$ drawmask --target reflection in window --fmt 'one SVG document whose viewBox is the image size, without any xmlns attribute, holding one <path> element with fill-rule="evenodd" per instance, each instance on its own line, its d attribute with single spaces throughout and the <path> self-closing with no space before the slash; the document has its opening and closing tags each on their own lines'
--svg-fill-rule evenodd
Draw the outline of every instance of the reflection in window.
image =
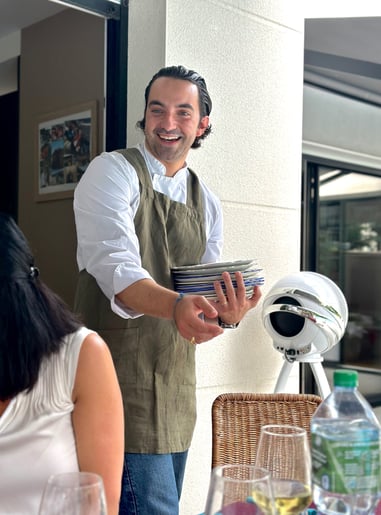
<svg viewBox="0 0 381 515">
<path fill-rule="evenodd" d="M 345 364 L 381 369 L 381 194 L 381 176 L 323 167 L 319 167 L 319 199 L 317 257 L 317 271 L 329 277 L 337 283 L 343 291 L 348 303 L 349 311 L 349 320 L 346 333 L 340 345 L 338 360 Z M 327 353 L 326 360 L 331 359 Z"/>
</svg>

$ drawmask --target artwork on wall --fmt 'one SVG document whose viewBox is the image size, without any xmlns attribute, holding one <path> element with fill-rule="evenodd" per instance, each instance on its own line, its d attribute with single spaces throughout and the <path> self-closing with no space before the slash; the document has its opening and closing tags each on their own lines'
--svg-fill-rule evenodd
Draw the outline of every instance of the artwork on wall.
<svg viewBox="0 0 381 515">
<path fill-rule="evenodd" d="M 96 101 L 94 101 L 67 109 L 44 115 L 39 118 L 37 123 L 38 157 L 36 179 L 36 201 L 42 201 L 53 200 L 73 197 L 74 190 L 90 161 L 96 154 L 96 140 L 97 124 Z"/>
</svg>

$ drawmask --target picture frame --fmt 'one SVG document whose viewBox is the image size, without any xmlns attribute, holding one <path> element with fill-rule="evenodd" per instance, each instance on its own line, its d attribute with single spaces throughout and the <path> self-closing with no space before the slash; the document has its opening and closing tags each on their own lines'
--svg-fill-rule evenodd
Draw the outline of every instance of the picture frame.
<svg viewBox="0 0 381 515">
<path fill-rule="evenodd" d="M 35 197 L 37 202 L 69 198 L 73 197 L 75 188 L 91 160 L 97 153 L 97 101 L 92 101 L 62 110 L 38 116 L 36 129 L 37 137 L 37 154 L 35 189 Z"/>
</svg>

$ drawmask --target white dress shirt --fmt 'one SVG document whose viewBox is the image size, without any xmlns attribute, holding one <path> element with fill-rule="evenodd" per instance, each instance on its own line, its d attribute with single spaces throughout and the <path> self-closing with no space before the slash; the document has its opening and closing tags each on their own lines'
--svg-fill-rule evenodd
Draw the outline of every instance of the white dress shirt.
<svg viewBox="0 0 381 515">
<path fill-rule="evenodd" d="M 139 182 L 134 167 L 119 152 L 104 152 L 92 160 L 74 192 L 74 209 L 78 243 L 77 252 L 77 261 L 79 270 L 86 269 L 97 281 L 104 294 L 110 299 L 112 311 L 125 318 L 132 318 L 140 315 L 116 303 L 115 295 L 137 281 L 146 278 L 151 278 L 149 273 L 141 265 L 138 239 L 135 232 L 134 219 L 140 200 Z M 221 259 L 223 234 L 223 221 L 221 203 L 201 179 L 200 183 L 204 198 L 206 239 L 206 250 L 202 258 L 202 263 L 216 262 Z M 188 170 L 186 166 L 171 177 L 166 176 L 165 166 L 149 153 L 143 143 L 136 147 L 142 153 L 150 173 L 154 190 L 161 192 L 177 202 L 186 203 Z"/>
</svg>

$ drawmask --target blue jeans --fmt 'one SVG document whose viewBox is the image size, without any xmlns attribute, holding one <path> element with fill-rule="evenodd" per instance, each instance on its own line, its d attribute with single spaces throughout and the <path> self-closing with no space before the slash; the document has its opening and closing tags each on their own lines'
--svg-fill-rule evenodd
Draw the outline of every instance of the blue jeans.
<svg viewBox="0 0 381 515">
<path fill-rule="evenodd" d="M 119 515 L 179 515 L 179 501 L 181 493 L 188 451 L 170 454 L 139 454 L 129 453 L 125 454 L 122 482 L 122 490 L 119 511 Z"/>
</svg>

